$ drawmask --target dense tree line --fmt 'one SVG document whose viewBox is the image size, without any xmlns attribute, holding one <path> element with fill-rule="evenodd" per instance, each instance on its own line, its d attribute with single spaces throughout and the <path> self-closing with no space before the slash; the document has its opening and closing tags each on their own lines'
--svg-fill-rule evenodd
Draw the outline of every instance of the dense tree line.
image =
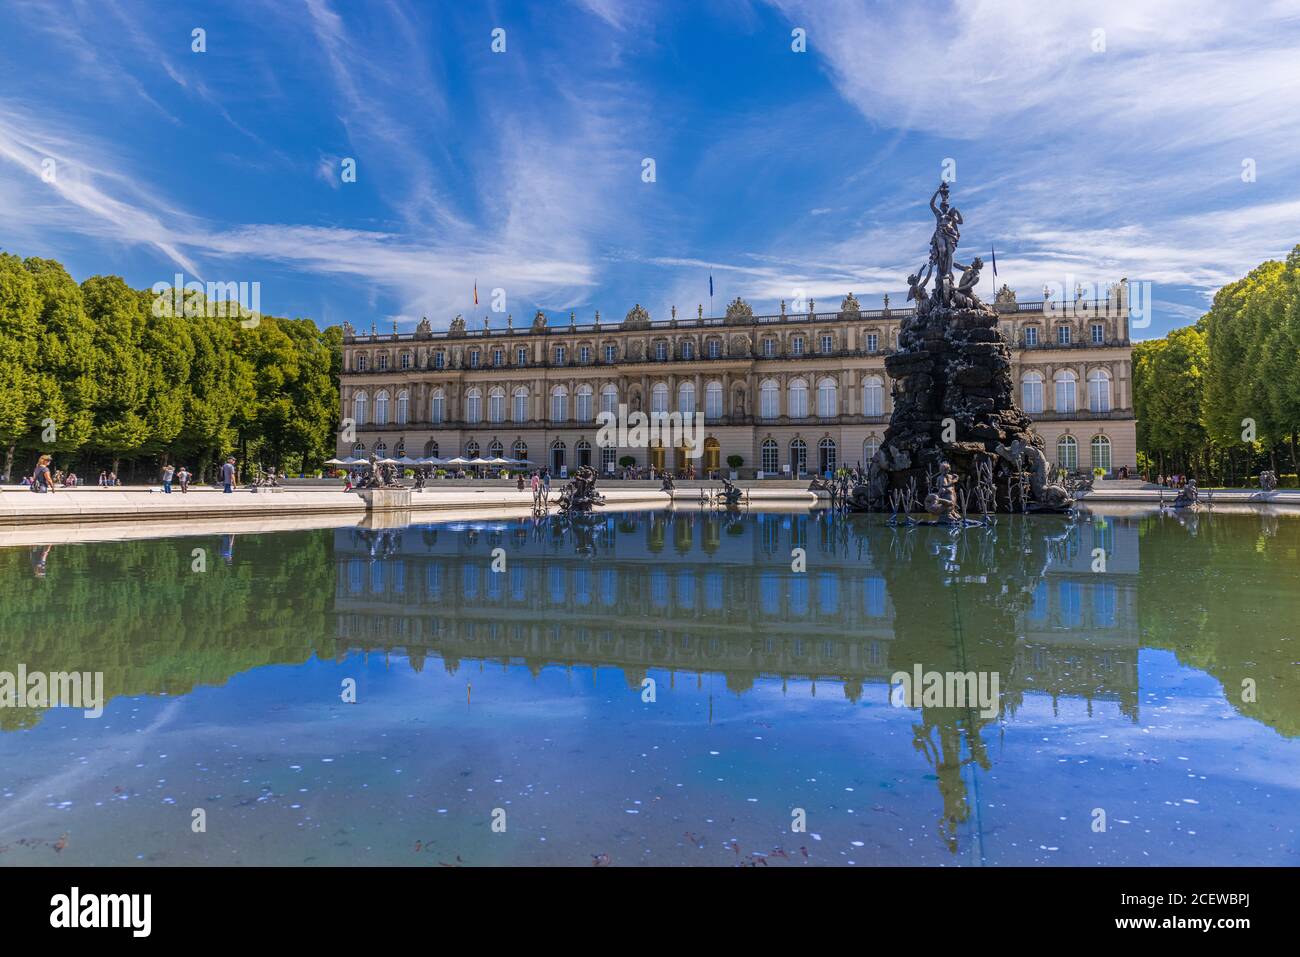
<svg viewBox="0 0 1300 957">
<path fill-rule="evenodd" d="M 1208 312 L 1195 325 L 1171 331 L 1165 338 L 1137 343 L 1133 350 L 1133 379 L 1140 455 L 1153 473 L 1180 472 L 1220 484 L 1243 484 L 1267 467 L 1281 474 L 1300 472 L 1297 432 L 1300 428 L 1300 249 L 1298 245 L 1284 262 L 1270 261 L 1218 291 Z"/>
<path fill-rule="evenodd" d="M 84 481 L 92 481 L 100 469 L 110 469 L 125 479 L 154 480 L 162 463 L 184 464 L 204 479 L 222 456 L 236 454 L 243 468 L 313 469 L 334 452 L 338 413 L 341 329 L 319 330 L 311 320 L 250 315 L 231 302 L 209 309 L 200 292 L 188 293 L 181 312 L 157 308 L 153 291 L 132 289 L 118 276 L 94 276 L 78 284 L 57 261 L 0 254 L 0 474 L 13 480 L 28 472 L 37 455 L 51 453 L 56 467 L 75 469 Z"/>
</svg>

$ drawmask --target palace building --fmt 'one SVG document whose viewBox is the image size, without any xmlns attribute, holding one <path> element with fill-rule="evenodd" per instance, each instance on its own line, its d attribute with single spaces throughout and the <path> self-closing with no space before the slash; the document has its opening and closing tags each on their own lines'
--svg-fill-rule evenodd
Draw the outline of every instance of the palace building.
<svg viewBox="0 0 1300 957">
<path fill-rule="evenodd" d="M 540 311 L 528 327 L 470 329 L 459 315 L 446 332 L 434 332 L 426 318 L 413 333 L 360 335 L 345 323 L 341 383 L 342 416 L 355 422 L 355 441 L 340 440 L 338 454 L 528 459 L 560 475 L 587 463 L 606 475 L 628 459 L 643 467 L 731 471 L 728 458 L 739 456 L 741 477 L 786 477 L 867 463 L 882 441 L 892 410 L 891 382 L 884 364 L 911 309 L 862 310 L 851 293 L 836 312 L 787 313 L 757 315 L 741 298 L 729 304 L 723 317 L 677 318 L 655 320 L 638 304 L 617 324 L 575 322 L 553 326 Z M 1104 299 L 1021 303 L 1005 285 L 994 300 L 1012 354 L 1018 401 L 1045 441 L 1049 461 L 1071 470 L 1136 468 L 1136 446 L 1126 283 L 1112 285 Z M 596 415 L 620 407 L 647 413 L 704 413 L 703 458 L 691 461 L 685 448 L 599 448 Z"/>
</svg>

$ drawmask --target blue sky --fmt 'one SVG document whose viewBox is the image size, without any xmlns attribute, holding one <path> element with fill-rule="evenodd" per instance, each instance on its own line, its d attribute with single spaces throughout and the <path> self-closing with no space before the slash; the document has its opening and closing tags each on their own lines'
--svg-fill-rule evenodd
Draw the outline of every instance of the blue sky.
<svg viewBox="0 0 1300 957">
<path fill-rule="evenodd" d="M 518 325 L 541 307 L 556 321 L 620 318 L 638 301 L 656 318 L 708 308 L 708 274 L 714 275 L 716 313 L 738 294 L 763 313 L 805 296 L 830 309 L 850 290 L 868 305 L 903 300 L 904 276 L 924 261 L 932 218 L 925 206 L 947 158 L 957 162 L 953 198 L 966 217 L 962 246 L 969 256 L 997 247 L 998 280 L 1037 300 L 1045 283 L 1151 280 L 1157 308 L 1146 337 L 1195 320 L 1217 287 L 1300 243 L 1300 3 L 1143 0 L 1086 4 L 996 1 L 944 4 L 790 0 L 675 3 L 552 0 L 532 3 L 287 0 L 220 3 L 0 0 L 0 249 L 62 259 L 76 278 L 112 272 L 143 288 L 183 272 L 187 279 L 259 282 L 265 312 L 406 330 L 423 315 L 442 328 L 459 312 L 475 324 L 506 321 L 489 307 L 498 287 Z M 342 182 L 344 159 L 356 160 L 356 182 Z M 192 51 L 194 29 L 206 30 L 206 52 Z M 492 30 L 505 30 L 505 52 L 492 52 Z M 807 52 L 794 52 L 792 30 L 805 30 Z M 655 182 L 643 182 L 644 159 L 654 159 Z M 982 291 L 995 289 L 987 266 Z"/>
</svg>

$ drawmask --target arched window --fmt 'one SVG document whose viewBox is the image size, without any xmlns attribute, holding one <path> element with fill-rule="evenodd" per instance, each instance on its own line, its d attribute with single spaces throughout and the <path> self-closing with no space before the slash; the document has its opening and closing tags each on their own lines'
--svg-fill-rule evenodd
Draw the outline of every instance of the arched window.
<svg viewBox="0 0 1300 957">
<path fill-rule="evenodd" d="M 527 444 L 522 440 L 517 440 L 513 443 L 512 450 L 512 456 L 517 460 L 522 461 L 527 460 L 528 450 Z"/>
<path fill-rule="evenodd" d="M 505 414 L 505 392 L 504 388 L 498 386 L 492 388 L 489 392 L 489 421 L 494 424 L 504 422 Z"/>
<path fill-rule="evenodd" d="M 437 442 L 432 440 L 430 440 L 425 443 L 424 451 L 426 457 L 438 457 L 439 453 L 439 446 Z"/>
<path fill-rule="evenodd" d="M 375 446 L 374 450 L 378 458 L 384 458 L 387 454 L 387 445 L 381 440 Z"/>
<path fill-rule="evenodd" d="M 382 427 L 388 423 L 388 407 L 389 397 L 387 391 L 381 390 L 376 395 L 374 412 L 375 424 Z"/>
<path fill-rule="evenodd" d="M 874 435 L 869 437 L 864 441 L 863 450 L 863 459 L 861 464 L 863 468 L 867 468 L 869 464 L 874 458 L 879 450 L 880 446 L 880 440 Z"/>
<path fill-rule="evenodd" d="M 837 467 L 836 444 L 831 438 L 825 437 L 819 443 L 819 474 L 823 476 L 834 472 Z"/>
<path fill-rule="evenodd" d="M 807 467 L 807 450 L 806 443 L 801 439 L 794 439 L 790 444 L 790 465 L 792 473 L 797 477 L 806 471 Z"/>
<path fill-rule="evenodd" d="M 682 382 L 678 388 L 678 411 L 685 416 L 693 416 L 695 412 L 696 398 L 694 383 L 689 382 Z"/>
<path fill-rule="evenodd" d="M 367 423 L 368 397 L 366 391 L 360 391 L 355 394 L 353 402 L 353 418 L 357 426 L 362 426 Z"/>
<path fill-rule="evenodd" d="M 652 388 L 651 409 L 651 413 L 667 413 L 669 410 L 669 395 L 668 386 L 664 383 L 660 382 L 655 384 Z"/>
<path fill-rule="evenodd" d="M 519 423 L 527 422 L 529 418 L 528 404 L 529 396 L 528 388 L 522 386 L 515 389 L 513 395 L 513 402 L 512 417 L 514 422 Z"/>
<path fill-rule="evenodd" d="M 1104 435 L 1097 435 L 1091 439 L 1091 463 L 1093 469 L 1100 468 L 1108 472 L 1112 469 L 1111 446 L 1110 439 Z"/>
<path fill-rule="evenodd" d="M 765 379 L 760 386 L 760 414 L 763 419 L 776 419 L 779 414 L 779 387 L 777 381 L 770 379 Z"/>
<path fill-rule="evenodd" d="M 1024 374 L 1022 378 L 1022 407 L 1024 412 L 1031 414 L 1038 414 L 1043 412 L 1043 377 L 1041 373 L 1035 371 L 1031 371 Z"/>
<path fill-rule="evenodd" d="M 488 450 L 488 458 L 502 458 L 504 450 L 503 444 L 498 440 L 494 439 L 489 443 Z"/>
<path fill-rule="evenodd" d="M 817 390 L 817 402 L 818 416 L 824 418 L 835 417 L 838 413 L 838 394 L 837 385 L 834 379 L 829 377 L 825 377 L 818 381 Z"/>
<path fill-rule="evenodd" d="M 1094 413 L 1106 413 L 1110 411 L 1111 405 L 1111 381 L 1108 373 L 1100 369 L 1096 369 L 1088 374 L 1088 392 L 1089 410 Z"/>
<path fill-rule="evenodd" d="M 779 472 L 779 449 L 778 444 L 772 437 L 763 441 L 761 445 L 761 468 L 764 473 L 772 474 Z"/>
<path fill-rule="evenodd" d="M 575 393 L 575 408 L 577 421 L 584 423 L 594 421 L 593 401 L 594 391 L 590 385 L 582 384 L 577 387 Z"/>
<path fill-rule="evenodd" d="M 618 410 L 618 390 L 616 385 L 611 382 L 602 387 L 601 394 L 601 411 L 616 414 Z"/>
<path fill-rule="evenodd" d="M 465 447 L 465 457 L 471 459 L 478 458 L 480 455 L 480 447 L 476 441 L 470 440 Z"/>
<path fill-rule="evenodd" d="M 867 377 L 863 383 L 862 414 L 866 416 L 883 416 L 883 382 L 880 377 L 873 375 Z"/>
<path fill-rule="evenodd" d="M 558 476 L 566 463 L 566 444 L 561 440 L 556 439 L 551 446 L 551 470 L 554 475 Z"/>
<path fill-rule="evenodd" d="M 556 422 L 565 422 L 568 418 L 568 395 L 567 388 L 563 386 L 555 386 L 551 393 L 551 421 Z"/>
<path fill-rule="evenodd" d="M 361 458 L 366 450 L 365 444 L 361 442 L 356 442 L 353 447 L 353 456 L 357 458 Z"/>
<path fill-rule="evenodd" d="M 408 423 L 409 405 L 409 398 L 407 390 L 403 390 L 398 393 L 397 402 L 397 413 L 396 422 L 400 425 L 404 425 Z"/>
<path fill-rule="evenodd" d="M 1058 466 L 1071 471 L 1077 469 L 1077 442 L 1071 435 L 1062 435 L 1058 441 L 1057 450 Z"/>
<path fill-rule="evenodd" d="M 705 415 L 707 420 L 714 421 L 721 419 L 723 415 L 723 387 L 720 381 L 711 381 L 706 384 L 705 390 Z"/>
<path fill-rule="evenodd" d="M 467 392 L 466 399 L 465 421 L 469 423 L 479 423 L 482 419 L 482 394 L 480 389 L 476 388 L 472 388 Z"/>
<path fill-rule="evenodd" d="M 1073 413 L 1077 410 L 1076 393 L 1076 376 L 1074 372 L 1069 370 L 1060 370 L 1054 375 L 1055 389 L 1055 411 L 1059 413 Z"/>
<path fill-rule="evenodd" d="M 575 466 L 591 466 L 591 444 L 585 439 L 580 439 L 575 446 L 575 451 L 576 455 Z"/>
<path fill-rule="evenodd" d="M 788 406 L 787 413 L 789 417 L 798 418 L 808 417 L 808 385 L 803 379 L 795 379 L 788 386 Z"/>
</svg>

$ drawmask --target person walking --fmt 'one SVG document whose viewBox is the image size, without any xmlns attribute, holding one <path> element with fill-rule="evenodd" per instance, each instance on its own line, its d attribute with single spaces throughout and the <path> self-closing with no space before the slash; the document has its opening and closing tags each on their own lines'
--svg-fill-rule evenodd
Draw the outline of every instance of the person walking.
<svg viewBox="0 0 1300 957">
<path fill-rule="evenodd" d="M 171 494 L 175 473 L 175 467 L 170 464 L 166 464 L 162 471 L 162 481 L 164 493 Z"/>
<path fill-rule="evenodd" d="M 176 478 L 180 484 L 181 493 L 187 493 L 192 474 L 182 465 L 176 473 Z"/>
<path fill-rule="evenodd" d="M 227 494 L 233 493 L 233 487 L 236 477 L 235 459 L 232 455 L 222 467 L 223 492 Z"/>
</svg>

